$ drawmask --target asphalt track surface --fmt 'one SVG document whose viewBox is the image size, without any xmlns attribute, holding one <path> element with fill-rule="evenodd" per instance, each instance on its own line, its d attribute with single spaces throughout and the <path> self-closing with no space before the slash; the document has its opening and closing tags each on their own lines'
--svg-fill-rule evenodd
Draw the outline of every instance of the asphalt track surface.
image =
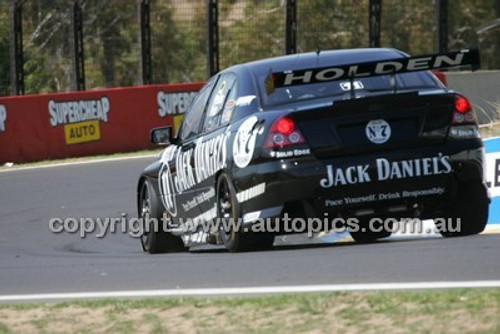
<svg viewBox="0 0 500 334">
<path fill-rule="evenodd" d="M 0 295 L 77 292 L 191 288 L 221 288 L 296 285 L 410 282 L 430 282 L 500 280 L 500 235 L 494 234 L 450 239 L 426 238 L 407 240 L 391 240 L 368 245 L 349 243 L 283 246 L 270 251 L 231 254 L 220 248 L 202 249 L 190 253 L 151 255 L 142 252 L 139 241 L 124 233 L 112 233 L 101 239 L 91 236 L 82 239 L 76 234 L 55 234 L 49 231 L 50 218 L 81 217 L 121 217 L 123 212 L 135 217 L 135 185 L 140 171 L 153 158 L 142 158 L 119 161 L 4 172 L 0 173 Z"/>
</svg>

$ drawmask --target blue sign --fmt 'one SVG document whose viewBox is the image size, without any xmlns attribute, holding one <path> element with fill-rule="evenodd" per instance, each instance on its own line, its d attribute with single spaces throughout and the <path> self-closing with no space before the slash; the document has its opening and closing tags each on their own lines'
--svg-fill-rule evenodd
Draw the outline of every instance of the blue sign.
<svg viewBox="0 0 500 334">
<path fill-rule="evenodd" d="M 495 138 L 485 139 L 484 142 L 486 154 L 486 170 L 487 168 L 486 176 L 491 197 L 491 202 L 489 210 L 489 217 L 488 224 L 500 224 L 500 137 Z"/>
</svg>

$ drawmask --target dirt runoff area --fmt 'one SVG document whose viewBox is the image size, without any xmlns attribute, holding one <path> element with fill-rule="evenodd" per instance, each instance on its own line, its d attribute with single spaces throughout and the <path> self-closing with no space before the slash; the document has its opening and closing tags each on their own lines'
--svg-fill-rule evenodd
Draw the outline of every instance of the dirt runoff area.
<svg viewBox="0 0 500 334">
<path fill-rule="evenodd" d="M 427 333 L 431 332 L 448 333 L 500 333 L 500 289 L 454 289 L 410 292 L 357 292 L 341 293 L 284 295 L 244 298 L 192 298 L 128 300 L 85 301 L 56 304 L 20 304 L 0 306 L 0 333 L 201 333 L 336 333 L 377 333 L 381 332 L 400 333 Z"/>
</svg>

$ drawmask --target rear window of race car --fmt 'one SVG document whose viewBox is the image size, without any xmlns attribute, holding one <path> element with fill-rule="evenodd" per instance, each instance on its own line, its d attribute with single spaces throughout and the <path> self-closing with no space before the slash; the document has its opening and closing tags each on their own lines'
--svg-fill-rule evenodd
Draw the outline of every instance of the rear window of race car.
<svg viewBox="0 0 500 334">
<path fill-rule="evenodd" d="M 348 80 L 341 80 L 316 83 L 310 83 L 285 87 L 274 87 L 270 70 L 268 73 L 259 73 L 258 78 L 259 88 L 264 99 L 263 103 L 267 106 L 276 106 L 320 98 L 348 96 L 351 94 L 351 82 Z M 367 93 L 385 92 L 393 90 L 395 85 L 398 91 L 421 89 L 432 89 L 441 88 L 440 84 L 427 72 L 414 72 L 410 73 L 403 73 L 393 76 L 391 75 L 375 76 L 363 78 L 356 78 L 352 83 L 354 91 L 358 94 Z M 397 82 L 394 83 L 394 77 Z"/>
</svg>

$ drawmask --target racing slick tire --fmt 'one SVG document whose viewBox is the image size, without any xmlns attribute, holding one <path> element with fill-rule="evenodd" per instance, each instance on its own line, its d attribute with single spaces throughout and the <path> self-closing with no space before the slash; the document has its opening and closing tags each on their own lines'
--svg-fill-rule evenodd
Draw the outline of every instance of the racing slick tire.
<svg viewBox="0 0 500 334">
<path fill-rule="evenodd" d="M 140 210 L 139 214 L 143 221 L 143 233 L 141 236 L 141 241 L 142 249 L 150 254 L 163 253 L 169 253 L 186 251 L 187 249 L 181 239 L 165 231 L 164 232 L 163 223 L 168 221 L 169 218 L 168 213 L 164 213 L 163 207 L 158 198 L 150 181 L 146 180 L 141 187 L 140 198 Z M 156 227 L 154 221 L 158 222 Z"/>
<path fill-rule="evenodd" d="M 435 219 L 436 227 L 443 237 L 452 237 L 472 235 L 481 233 L 485 228 L 488 220 L 489 206 L 489 200 L 486 188 L 482 183 L 478 182 L 460 183 L 457 193 L 457 198 L 452 207 L 450 207 L 446 216 L 440 219 Z"/>
<path fill-rule="evenodd" d="M 384 224 L 380 226 L 373 226 L 377 228 L 375 231 L 370 228 L 370 222 L 371 218 L 358 218 L 359 222 L 357 228 L 349 230 L 351 237 L 358 243 L 371 243 L 383 238 L 387 238 L 387 237 L 391 236 L 392 230 L 392 226 L 393 226 L 392 222 L 386 225 Z"/>
<path fill-rule="evenodd" d="M 221 221 L 221 225 L 219 231 L 221 239 L 229 252 L 234 252 L 258 250 L 270 249 L 273 247 L 274 237 L 271 233 L 263 232 L 258 233 L 249 231 L 245 231 L 241 225 L 241 213 L 234 186 L 227 174 L 221 174 L 217 182 L 217 216 Z"/>
</svg>

